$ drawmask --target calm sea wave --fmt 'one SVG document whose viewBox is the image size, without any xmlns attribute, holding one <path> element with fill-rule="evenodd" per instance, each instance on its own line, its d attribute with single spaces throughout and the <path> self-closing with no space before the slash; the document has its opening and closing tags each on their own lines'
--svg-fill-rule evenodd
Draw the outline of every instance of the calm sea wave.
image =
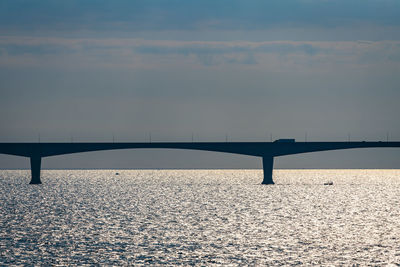
<svg viewBox="0 0 400 267">
<path fill-rule="evenodd" d="M 30 173 L 25 170 L 0 170 L 0 265 L 162 265 L 288 265 L 295 264 L 318 265 L 375 265 L 400 264 L 400 170 L 274 170 L 276 186 L 261 186 L 262 170 L 42 170 L 42 185 L 28 185 Z M 332 186 L 322 185 L 328 181 L 334 181 Z"/>
</svg>

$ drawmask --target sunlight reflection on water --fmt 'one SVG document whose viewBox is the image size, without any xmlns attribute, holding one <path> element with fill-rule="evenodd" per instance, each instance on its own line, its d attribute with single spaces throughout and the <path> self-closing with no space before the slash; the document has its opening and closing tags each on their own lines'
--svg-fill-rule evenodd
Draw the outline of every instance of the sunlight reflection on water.
<svg viewBox="0 0 400 267">
<path fill-rule="evenodd" d="M 51 264 L 66 265 L 182 264 L 187 265 L 231 264 L 235 265 L 326 264 L 342 265 L 357 264 L 385 265 L 389 263 L 400 263 L 400 170 L 275 170 L 274 175 L 277 186 L 261 186 L 262 170 L 118 170 L 119 175 L 113 170 L 46 170 L 42 172 L 42 185 L 28 185 L 30 171 L 2 170 L 0 174 L 0 209 L 1 213 L 0 222 L 0 265 L 8 264 L 47 265 Z M 334 181 L 334 186 L 323 186 L 325 181 Z"/>
</svg>

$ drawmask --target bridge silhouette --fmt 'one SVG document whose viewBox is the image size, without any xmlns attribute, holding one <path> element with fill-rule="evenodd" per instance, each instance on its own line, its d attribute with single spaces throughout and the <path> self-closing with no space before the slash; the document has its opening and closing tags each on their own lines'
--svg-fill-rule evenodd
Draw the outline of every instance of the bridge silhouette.
<svg viewBox="0 0 400 267">
<path fill-rule="evenodd" d="M 40 174 L 42 158 L 53 156 L 75 153 L 106 150 L 127 149 L 182 149 L 221 152 L 238 154 L 261 157 L 262 159 L 264 175 L 262 184 L 274 184 L 273 177 L 273 167 L 274 157 L 303 153 L 344 149 L 390 147 L 400 147 L 400 142 L 302 142 L 287 142 L 278 140 L 274 142 L 163 142 L 141 143 L 98 143 L 94 142 L 88 143 L 0 143 L 0 153 L 26 157 L 30 157 L 31 171 L 31 179 L 30 184 L 41 184 Z"/>
</svg>

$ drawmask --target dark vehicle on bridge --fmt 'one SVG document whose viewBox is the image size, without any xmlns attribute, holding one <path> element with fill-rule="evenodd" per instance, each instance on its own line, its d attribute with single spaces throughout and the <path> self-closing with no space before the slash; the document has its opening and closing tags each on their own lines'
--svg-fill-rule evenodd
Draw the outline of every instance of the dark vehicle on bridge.
<svg viewBox="0 0 400 267">
<path fill-rule="evenodd" d="M 295 139 L 277 139 L 279 140 L 275 140 L 274 142 L 285 143 L 294 143 L 295 141 Z"/>
</svg>

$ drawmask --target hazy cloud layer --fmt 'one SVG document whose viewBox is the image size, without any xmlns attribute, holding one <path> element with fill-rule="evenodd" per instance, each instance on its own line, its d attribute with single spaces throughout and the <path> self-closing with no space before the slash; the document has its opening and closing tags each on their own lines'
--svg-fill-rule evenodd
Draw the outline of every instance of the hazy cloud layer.
<svg viewBox="0 0 400 267">
<path fill-rule="evenodd" d="M 122 68 L 128 67 L 135 68 L 158 68 L 169 64 L 178 65 L 187 64 L 208 66 L 217 65 L 234 65 L 238 64 L 253 65 L 260 65 L 282 71 L 288 67 L 298 67 L 304 70 L 315 70 L 315 67 L 322 71 L 321 66 L 368 67 L 380 66 L 398 67 L 400 59 L 400 41 L 380 41 L 376 42 L 364 41 L 328 42 L 280 41 L 252 42 L 246 41 L 179 41 L 128 39 L 84 39 L 62 38 L 32 37 L 7 37 L 0 37 L 0 65 L 4 67 L 50 66 L 62 68 L 70 63 L 76 68 L 87 67 L 97 68 L 101 67 Z"/>
</svg>

